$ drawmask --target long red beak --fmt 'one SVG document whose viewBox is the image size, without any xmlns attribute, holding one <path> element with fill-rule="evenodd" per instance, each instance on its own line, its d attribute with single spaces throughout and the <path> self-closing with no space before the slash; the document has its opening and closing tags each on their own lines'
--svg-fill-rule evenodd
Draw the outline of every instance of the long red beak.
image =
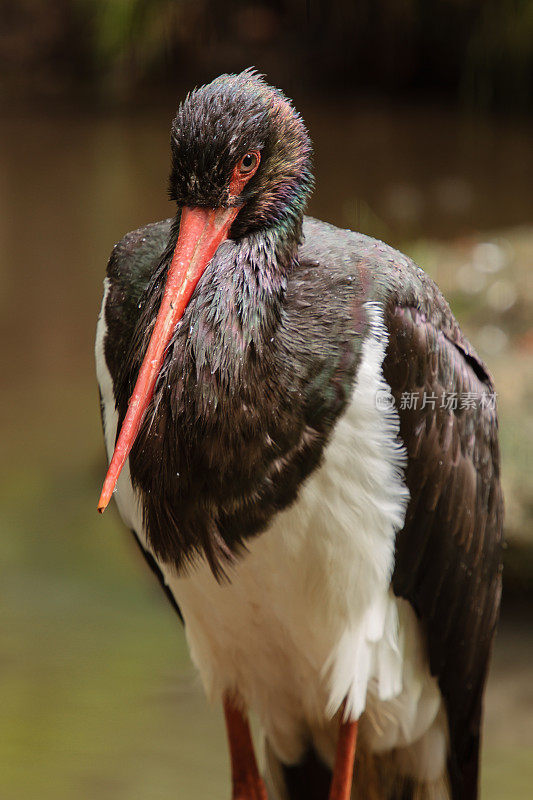
<svg viewBox="0 0 533 800">
<path fill-rule="evenodd" d="M 153 395 L 155 385 L 164 360 L 166 348 L 200 278 L 221 242 L 228 238 L 228 233 L 240 208 L 214 209 L 183 207 L 178 239 L 168 273 L 163 297 L 154 328 L 122 426 L 107 473 L 98 505 L 98 512 L 103 513 L 111 498 L 121 471 L 138 434 L 147 408 Z"/>
</svg>

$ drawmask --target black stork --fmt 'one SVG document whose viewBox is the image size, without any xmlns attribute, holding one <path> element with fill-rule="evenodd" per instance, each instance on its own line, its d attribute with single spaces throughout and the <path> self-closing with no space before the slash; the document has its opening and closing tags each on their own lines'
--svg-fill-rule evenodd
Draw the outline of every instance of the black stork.
<svg viewBox="0 0 533 800">
<path fill-rule="evenodd" d="M 224 76 L 188 94 L 172 124 L 170 194 L 177 206 L 176 216 L 129 233 L 115 246 L 108 265 L 96 347 L 104 430 L 110 464 L 98 508 L 103 512 L 113 493 L 122 516 L 183 619 L 190 650 L 208 695 L 224 702 L 235 800 L 264 800 L 299 799 L 473 800 L 477 795 L 482 696 L 500 599 L 502 508 L 494 392 L 490 374 L 464 336 L 436 285 L 407 257 L 377 240 L 303 216 L 313 184 L 310 137 L 290 101 L 252 70 Z M 264 737 L 265 777 L 259 773 L 247 721 L 248 710 L 256 713 Z"/>
</svg>

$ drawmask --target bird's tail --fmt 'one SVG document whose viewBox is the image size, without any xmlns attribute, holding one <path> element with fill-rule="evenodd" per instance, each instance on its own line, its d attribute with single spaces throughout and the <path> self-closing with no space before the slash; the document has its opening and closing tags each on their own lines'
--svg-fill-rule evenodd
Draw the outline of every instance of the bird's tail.
<svg viewBox="0 0 533 800">
<path fill-rule="evenodd" d="M 450 795 L 446 780 L 430 784 L 420 782 L 400 775 L 395 767 L 395 760 L 393 756 L 378 756 L 358 748 L 354 770 L 354 780 L 352 789 L 351 800 L 449 800 Z M 299 762 L 295 764 L 285 764 L 278 758 L 267 740 L 265 740 L 265 774 L 270 800 L 327 800 L 332 776 L 330 769 L 311 746 L 307 750 Z"/>
</svg>

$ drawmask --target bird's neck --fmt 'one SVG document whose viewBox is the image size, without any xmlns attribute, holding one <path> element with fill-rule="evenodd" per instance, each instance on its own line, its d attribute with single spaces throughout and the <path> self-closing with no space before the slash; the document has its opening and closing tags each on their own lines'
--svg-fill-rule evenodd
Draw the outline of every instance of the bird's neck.
<svg viewBox="0 0 533 800">
<path fill-rule="evenodd" d="M 275 226 L 253 232 L 235 242 L 235 270 L 239 270 L 243 266 L 250 266 L 250 275 L 265 292 L 270 292 L 274 296 L 279 293 L 284 293 L 288 277 L 297 259 L 298 249 L 301 239 L 301 224 L 296 231 L 283 221 Z"/>
<path fill-rule="evenodd" d="M 249 232 L 238 238 L 224 241 L 207 267 L 180 325 L 187 333 L 185 347 L 194 353 L 197 365 L 211 363 L 212 370 L 217 365 L 231 373 L 232 380 L 240 380 L 242 370 L 250 369 L 256 355 L 265 355 L 274 340 L 280 320 L 289 277 L 296 264 L 302 225 L 280 224 Z"/>
<path fill-rule="evenodd" d="M 233 296 L 228 298 L 227 311 L 231 314 L 235 304 L 239 309 L 240 320 L 243 330 L 256 345 L 268 343 L 274 334 L 279 322 L 281 309 L 284 302 L 289 277 L 297 262 L 299 245 L 301 238 L 301 223 L 295 228 L 291 221 L 283 221 L 268 228 L 252 232 L 233 243 L 231 248 L 232 260 L 230 269 L 232 280 L 224 279 L 227 291 Z M 216 282 L 218 276 L 213 276 Z"/>
</svg>

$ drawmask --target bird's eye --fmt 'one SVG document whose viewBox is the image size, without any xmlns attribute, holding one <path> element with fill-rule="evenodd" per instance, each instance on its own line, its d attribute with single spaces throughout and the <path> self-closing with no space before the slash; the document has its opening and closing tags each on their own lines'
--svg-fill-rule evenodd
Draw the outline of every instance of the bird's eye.
<svg viewBox="0 0 533 800">
<path fill-rule="evenodd" d="M 247 153 L 243 156 L 238 164 L 238 170 L 241 174 L 246 175 L 252 172 L 257 168 L 259 161 L 259 155 L 256 151 L 252 151 Z"/>
</svg>

